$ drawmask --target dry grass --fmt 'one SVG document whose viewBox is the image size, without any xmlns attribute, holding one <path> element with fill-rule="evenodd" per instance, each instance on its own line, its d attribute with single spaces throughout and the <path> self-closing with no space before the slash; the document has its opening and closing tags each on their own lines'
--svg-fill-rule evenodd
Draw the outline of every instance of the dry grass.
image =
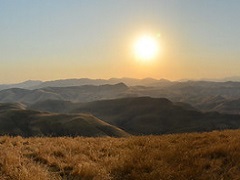
<svg viewBox="0 0 240 180">
<path fill-rule="evenodd" d="M 125 138 L 69 138 L 65 137 L 59 138 L 32 138 L 10 137 L 6 136 L 0 137 L 0 179 L 18 179 L 22 180 L 29 179 L 33 180 L 72 179 L 76 180 L 81 179 L 85 180 L 96 179 L 96 180 L 121 179 L 155 180 L 158 179 L 177 179 L 181 180 L 190 179 L 209 179 L 214 180 L 227 179 L 240 179 L 240 130 L 234 131 L 227 131 L 197 134 L 199 133 L 174 135 L 133 137 Z"/>
</svg>

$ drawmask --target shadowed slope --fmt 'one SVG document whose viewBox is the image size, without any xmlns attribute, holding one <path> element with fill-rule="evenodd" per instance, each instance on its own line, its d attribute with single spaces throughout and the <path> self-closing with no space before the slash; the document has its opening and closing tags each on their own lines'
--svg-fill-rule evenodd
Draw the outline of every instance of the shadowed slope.
<svg viewBox="0 0 240 180">
<path fill-rule="evenodd" d="M 0 112 L 2 112 L 10 110 L 25 110 L 26 108 L 27 107 L 23 104 L 19 103 L 9 103 L 1 104 L 0 102 Z"/>
<path fill-rule="evenodd" d="M 91 137 L 102 136 L 108 136 L 121 137 L 129 135 L 120 129 L 109 124 L 91 115 L 87 114 L 60 114 L 26 110 L 19 108 L 15 105 L 8 105 L 0 104 L 0 108 L 5 110 L 0 111 L 0 135 L 6 135 L 4 134 L 15 135 L 21 135 L 26 137 L 33 136 L 87 136 Z"/>
<path fill-rule="evenodd" d="M 192 108 L 189 105 L 178 103 L 175 104 L 168 100 L 169 99 L 161 98 L 139 97 L 141 98 L 127 98 L 112 100 L 99 101 L 82 104 L 76 109 L 71 112 L 81 112 L 90 113 L 97 117 L 103 119 L 107 122 L 111 124 L 115 125 L 123 129 L 128 132 L 135 134 L 156 134 L 173 133 L 186 132 L 205 131 L 209 131 L 219 129 L 234 129 L 240 127 L 240 116 L 236 115 L 230 115 L 220 114 L 215 112 L 209 113 L 203 113 Z"/>
<path fill-rule="evenodd" d="M 75 109 L 76 108 L 78 108 L 83 103 L 74 103 L 70 101 L 54 100 L 44 100 L 46 101 L 41 101 L 36 103 L 32 105 L 29 105 L 28 108 L 31 109 L 40 111 L 44 111 L 58 113 L 68 113 Z"/>
<path fill-rule="evenodd" d="M 216 111 L 221 113 L 234 114 L 240 114 L 240 98 L 236 99 L 226 99 L 221 96 L 213 96 L 215 97 L 206 98 L 201 102 L 197 105 L 195 106 L 198 108 L 202 110 L 207 112 L 212 111 Z"/>
</svg>

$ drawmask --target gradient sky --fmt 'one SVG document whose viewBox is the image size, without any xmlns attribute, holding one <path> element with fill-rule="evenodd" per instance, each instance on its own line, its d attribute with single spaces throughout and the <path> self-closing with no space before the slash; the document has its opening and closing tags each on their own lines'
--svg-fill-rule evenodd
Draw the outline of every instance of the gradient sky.
<svg viewBox="0 0 240 180">
<path fill-rule="evenodd" d="M 8 0 L 0 0 L 0 83 L 12 83 L 31 79 L 46 80 L 89 77 L 88 78 L 130 77 L 137 78 L 151 77 L 159 79 L 164 78 L 175 80 L 179 79 L 218 78 L 240 75 L 240 0 L 234 0 L 108 0 Z M 135 40 L 143 34 L 161 35 L 159 39 L 163 50 L 156 60 L 149 63 L 139 63 L 134 57 L 132 47 Z"/>
</svg>

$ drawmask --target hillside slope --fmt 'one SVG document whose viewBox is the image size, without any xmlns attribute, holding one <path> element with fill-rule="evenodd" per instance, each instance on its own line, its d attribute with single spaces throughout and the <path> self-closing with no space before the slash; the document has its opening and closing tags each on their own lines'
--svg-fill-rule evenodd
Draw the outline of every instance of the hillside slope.
<svg viewBox="0 0 240 180">
<path fill-rule="evenodd" d="M 124 137 L 129 135 L 122 130 L 103 121 L 89 114 L 62 114 L 42 112 L 23 109 L 17 105 L 12 104 L 0 104 L 0 135 L 19 135 L 27 137 L 36 136 L 81 136 L 94 137 L 105 136 Z"/>
<path fill-rule="evenodd" d="M 180 105 L 177 102 L 176 104 L 164 98 L 138 97 L 140 98 L 124 98 L 120 99 L 99 101 L 82 104 L 81 106 L 73 111 L 74 112 L 90 113 L 97 117 L 128 132 L 135 135 L 144 134 L 166 134 L 171 133 L 194 132 L 199 132 L 216 130 L 225 129 L 235 129 L 240 128 L 240 115 L 232 115 L 222 114 L 215 112 L 203 113 L 199 111 L 193 109 L 189 109 L 189 107 Z"/>
<path fill-rule="evenodd" d="M 211 102 L 206 102 L 206 104 L 202 105 L 202 108 L 200 109 L 204 109 L 206 111 L 215 111 L 224 113 L 233 114 L 240 114 L 240 97 L 239 99 L 229 100 L 225 100 L 212 102 L 210 101 Z"/>
<path fill-rule="evenodd" d="M 197 134 L 199 133 L 156 136 L 149 136 L 122 138 L 57 138 L 23 138 L 19 137 L 11 138 L 6 136 L 0 137 L 0 179 L 12 180 L 13 179 L 33 180 L 38 179 L 50 180 L 71 179 L 80 179 L 87 180 L 91 179 L 102 180 L 131 180 L 135 179 L 140 180 L 154 180 L 159 179 L 168 180 L 179 179 L 177 180 L 195 179 L 203 180 L 207 179 L 216 180 L 220 180 L 239 179 L 240 170 L 239 166 L 240 162 L 240 130 L 234 131 L 225 131 Z"/>
<path fill-rule="evenodd" d="M 43 111 L 61 112 L 63 110 L 64 112 L 81 113 L 90 113 L 108 123 L 125 130 L 126 132 L 137 135 L 176 133 L 185 132 L 199 132 L 226 129 L 235 129 L 240 128 L 240 115 L 234 115 L 222 114 L 215 112 L 207 113 L 203 113 L 184 103 L 174 103 L 165 98 L 137 97 L 139 98 L 124 98 L 118 99 L 97 101 L 86 103 L 76 103 L 57 101 L 49 101 L 41 102 L 29 107 L 31 108 Z"/>
</svg>

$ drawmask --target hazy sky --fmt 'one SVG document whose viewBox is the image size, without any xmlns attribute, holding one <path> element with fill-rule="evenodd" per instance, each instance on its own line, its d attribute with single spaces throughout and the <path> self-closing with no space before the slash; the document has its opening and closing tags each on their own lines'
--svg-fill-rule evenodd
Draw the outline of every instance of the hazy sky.
<svg viewBox="0 0 240 180">
<path fill-rule="evenodd" d="M 92 78 L 131 77 L 138 78 L 151 77 L 159 79 L 164 78 L 172 80 L 186 78 L 217 78 L 240 75 L 240 0 L 234 0 L 109 0 L 0 0 L 0 83 L 10 83 L 33 79 L 46 80 L 87 77 Z M 132 47 L 135 40 L 143 34 L 162 35 L 158 39 L 163 51 L 154 61 L 147 63 L 140 63 L 134 57 Z"/>
</svg>

